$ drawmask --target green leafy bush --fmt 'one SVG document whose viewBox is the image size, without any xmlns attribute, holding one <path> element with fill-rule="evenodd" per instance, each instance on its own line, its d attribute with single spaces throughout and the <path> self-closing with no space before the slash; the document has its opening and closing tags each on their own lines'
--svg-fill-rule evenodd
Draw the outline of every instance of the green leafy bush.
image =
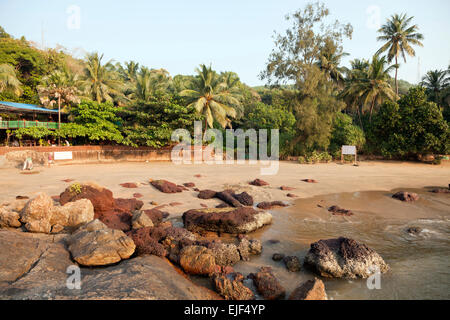
<svg viewBox="0 0 450 320">
<path fill-rule="evenodd" d="M 330 143 L 329 150 L 335 157 L 339 152 L 339 158 L 342 145 L 349 145 L 356 146 L 358 150 L 362 150 L 366 141 L 364 133 L 361 128 L 353 124 L 353 121 L 351 117 L 345 114 L 341 113 L 337 113 L 335 118 L 333 122 L 333 127 L 331 135 L 331 139 Z"/>
</svg>

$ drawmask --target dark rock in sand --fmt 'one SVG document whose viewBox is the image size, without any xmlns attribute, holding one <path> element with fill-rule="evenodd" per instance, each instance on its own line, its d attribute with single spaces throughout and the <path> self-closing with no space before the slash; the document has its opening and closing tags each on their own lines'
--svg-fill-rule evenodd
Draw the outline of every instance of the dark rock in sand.
<svg viewBox="0 0 450 320">
<path fill-rule="evenodd" d="M 200 192 L 200 189 L 196 188 L 193 188 L 193 191 Z"/>
<path fill-rule="evenodd" d="M 285 264 L 287 269 L 291 272 L 297 272 L 301 270 L 301 264 L 299 259 L 295 256 L 287 256 L 283 258 L 283 260 Z"/>
<path fill-rule="evenodd" d="M 124 188 L 138 188 L 138 185 L 135 183 L 123 183 L 119 185 L 122 186 Z"/>
<path fill-rule="evenodd" d="M 286 197 L 294 198 L 298 198 L 298 196 L 294 194 L 290 193 L 286 195 L 288 196 Z"/>
<path fill-rule="evenodd" d="M 233 193 L 233 197 L 241 203 L 242 205 L 247 206 L 253 206 L 254 202 L 253 197 L 246 192 L 241 192 L 243 193 L 237 194 Z"/>
<path fill-rule="evenodd" d="M 290 191 L 295 190 L 295 188 L 286 186 L 281 186 L 280 189 L 284 191 Z"/>
<path fill-rule="evenodd" d="M 434 189 L 430 192 L 441 194 L 450 194 L 450 189 L 448 188 L 436 188 Z"/>
<path fill-rule="evenodd" d="M 367 278 L 376 271 L 383 273 L 388 271 L 389 267 L 378 253 L 364 244 L 357 243 L 355 240 L 341 237 L 336 239 L 321 240 L 312 244 L 310 249 L 305 258 L 305 265 L 311 267 L 315 272 L 324 277 L 345 278 Z"/>
<path fill-rule="evenodd" d="M 206 200 L 207 199 L 211 199 L 215 197 L 217 192 L 212 190 L 201 190 L 198 195 L 198 198 Z"/>
<path fill-rule="evenodd" d="M 407 202 L 411 202 L 416 201 L 419 199 L 419 195 L 415 193 L 412 193 L 401 191 L 393 195 L 392 198 L 402 201 Z"/>
<path fill-rule="evenodd" d="M 27 196 L 22 196 L 18 195 L 20 196 L 16 196 L 16 200 L 26 200 L 30 198 Z"/>
<path fill-rule="evenodd" d="M 163 220 L 169 216 L 169 214 L 165 212 L 163 212 L 155 208 L 153 209 L 143 210 L 152 221 L 155 226 L 159 225 Z"/>
<path fill-rule="evenodd" d="M 332 215 L 341 216 L 352 216 L 353 214 L 353 212 L 352 211 L 341 208 L 339 206 L 335 205 L 328 208 L 328 211 L 332 213 Z"/>
<path fill-rule="evenodd" d="M 417 235 L 419 234 L 424 230 L 420 227 L 411 227 L 407 229 L 406 232 L 412 235 Z"/>
<path fill-rule="evenodd" d="M 213 286 L 217 293 L 218 293 L 227 300 L 254 300 L 254 295 L 250 288 L 246 287 L 243 283 L 244 277 L 239 273 L 230 273 L 228 274 L 213 274 L 212 280 Z"/>
<path fill-rule="evenodd" d="M 151 227 L 144 227 L 146 228 L 135 229 L 127 233 L 128 236 L 133 239 L 136 246 L 136 251 L 137 255 L 150 254 L 162 257 L 164 257 L 168 254 L 163 245 L 158 242 L 162 236 L 157 232 L 162 232 L 159 228 Z"/>
<path fill-rule="evenodd" d="M 230 205 L 237 208 L 240 207 L 242 207 L 242 204 L 235 198 L 232 190 L 224 190 L 226 191 L 218 192 L 216 193 L 215 197 L 216 197 Z"/>
<path fill-rule="evenodd" d="M 270 184 L 268 183 L 267 182 L 260 179 L 256 179 L 248 183 L 251 185 L 258 186 L 266 186 Z"/>
<path fill-rule="evenodd" d="M 191 182 L 187 182 L 189 183 L 184 183 L 183 186 L 189 188 L 194 188 L 196 186 L 195 183 Z"/>
<path fill-rule="evenodd" d="M 284 299 L 286 292 L 284 288 L 280 283 L 275 277 L 270 267 L 262 267 L 258 273 L 249 275 L 253 280 L 253 281 L 258 292 L 262 295 L 264 299 L 269 300 L 273 300 Z"/>
<path fill-rule="evenodd" d="M 262 252 L 262 245 L 260 240 L 254 239 L 250 239 L 250 240 L 246 237 L 242 237 L 239 241 L 238 250 L 242 261 L 249 261 L 250 259 L 250 255 L 260 255 Z"/>
<path fill-rule="evenodd" d="M 175 184 L 166 180 L 153 180 L 152 182 L 151 180 L 151 185 L 160 191 L 164 193 L 180 193 L 185 190 L 184 189 L 183 187 L 178 186 Z"/>
<path fill-rule="evenodd" d="M 272 214 L 262 211 L 258 211 L 250 207 L 241 207 L 239 208 L 214 208 L 189 210 L 183 214 L 183 221 L 186 228 L 192 232 L 211 231 L 236 234 L 247 233 L 251 232 L 267 224 L 270 224 L 272 220 Z"/>
<path fill-rule="evenodd" d="M 284 254 L 276 253 L 274 255 L 273 253 L 272 260 L 276 261 L 280 261 L 284 259 L 285 257 L 285 255 Z"/>
<path fill-rule="evenodd" d="M 304 179 L 300 181 L 302 181 L 308 183 L 318 183 L 316 180 L 312 179 Z"/>
<path fill-rule="evenodd" d="M 319 279 L 315 278 L 314 280 L 309 280 L 302 284 L 297 288 L 293 291 L 289 297 L 289 300 L 327 300 L 327 296 L 324 283 Z"/>
<path fill-rule="evenodd" d="M 273 208 L 276 207 L 287 207 L 288 205 L 281 201 L 273 201 L 271 202 L 262 202 L 257 205 L 257 207 L 264 210 L 268 210 Z"/>
<path fill-rule="evenodd" d="M 133 196 L 135 198 L 141 198 L 144 196 L 142 194 L 138 193 L 134 193 Z"/>
</svg>

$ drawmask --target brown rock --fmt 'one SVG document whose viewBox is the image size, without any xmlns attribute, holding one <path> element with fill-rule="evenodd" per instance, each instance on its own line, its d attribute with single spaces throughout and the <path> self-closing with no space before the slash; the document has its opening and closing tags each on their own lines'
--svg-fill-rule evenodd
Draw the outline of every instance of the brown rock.
<svg viewBox="0 0 450 320">
<path fill-rule="evenodd" d="M 237 194 L 234 193 L 231 195 L 243 205 L 246 206 L 253 206 L 254 202 L 253 197 L 246 192 L 241 192 L 243 193 Z"/>
<path fill-rule="evenodd" d="M 18 213 L 14 211 L 7 210 L 6 208 L 0 207 L 0 228 L 16 228 L 21 227 L 21 222 L 19 221 L 20 217 L 19 213 Z"/>
<path fill-rule="evenodd" d="M 151 185 L 160 191 L 164 193 L 179 193 L 183 191 L 183 187 L 178 186 L 175 184 L 166 180 L 153 180 L 155 181 L 151 181 Z"/>
<path fill-rule="evenodd" d="M 448 188 L 436 188 L 431 191 L 431 192 L 435 193 L 448 194 L 450 193 L 450 189 Z"/>
<path fill-rule="evenodd" d="M 212 278 L 213 286 L 218 293 L 227 300 L 253 300 L 254 296 L 253 292 L 247 287 L 243 283 L 244 277 L 239 273 L 229 273 L 227 274 L 214 274 Z"/>
<path fill-rule="evenodd" d="M 274 300 L 283 299 L 286 293 L 285 290 L 280 283 L 275 277 L 270 267 L 262 267 L 258 273 L 251 275 L 257 290 L 263 297 L 264 299 L 269 300 Z"/>
<path fill-rule="evenodd" d="M 137 229 L 147 227 L 153 227 L 154 225 L 151 218 L 144 212 L 142 211 L 136 211 L 133 213 L 132 222 L 131 220 L 132 225 L 132 229 Z"/>
<path fill-rule="evenodd" d="M 182 185 L 188 188 L 194 188 L 196 186 L 195 183 L 191 182 L 187 182 L 189 183 L 185 183 Z"/>
<path fill-rule="evenodd" d="M 290 191 L 295 190 L 295 188 L 286 186 L 281 186 L 280 189 L 284 191 Z"/>
<path fill-rule="evenodd" d="M 16 200 L 27 200 L 30 198 L 27 196 L 22 196 L 18 195 L 20 196 L 16 196 Z"/>
<path fill-rule="evenodd" d="M 163 220 L 169 216 L 169 213 L 163 212 L 158 209 L 154 208 L 155 209 L 143 210 L 152 221 L 154 225 L 159 225 Z"/>
<path fill-rule="evenodd" d="M 143 227 L 145 228 L 134 229 L 126 234 L 132 239 L 136 246 L 136 251 L 137 255 L 141 255 L 148 254 L 155 255 L 160 257 L 164 257 L 168 254 L 163 245 L 158 242 L 165 236 L 162 229 L 150 227 Z"/>
<path fill-rule="evenodd" d="M 309 280 L 302 284 L 297 288 L 293 291 L 289 297 L 289 300 L 327 300 L 327 296 L 324 283 L 319 279 L 315 278 L 314 280 Z"/>
<path fill-rule="evenodd" d="M 287 256 L 283 258 L 283 260 L 289 272 L 297 272 L 301 270 L 301 264 L 299 259 L 295 256 Z"/>
<path fill-rule="evenodd" d="M 206 200 L 207 199 L 211 199 L 215 197 L 217 192 L 212 190 L 201 190 L 198 195 L 198 198 Z"/>
<path fill-rule="evenodd" d="M 312 179 L 304 179 L 300 181 L 302 181 L 308 183 L 318 183 L 316 180 Z"/>
<path fill-rule="evenodd" d="M 328 211 L 332 213 L 332 215 L 339 216 L 352 216 L 353 214 L 353 212 L 349 210 L 338 207 L 340 206 L 335 205 L 328 208 Z"/>
<path fill-rule="evenodd" d="M 214 273 L 216 265 L 214 256 L 210 249 L 200 246 L 186 246 L 181 250 L 180 255 L 180 265 L 183 269 L 183 270 L 189 274 L 198 275 L 210 275 Z"/>
<path fill-rule="evenodd" d="M 281 201 L 274 201 L 270 202 L 262 202 L 257 205 L 258 208 L 265 210 L 269 210 L 275 207 L 287 207 L 288 205 Z"/>
<path fill-rule="evenodd" d="M 215 197 L 216 197 L 223 201 L 231 206 L 238 208 L 238 207 L 242 207 L 242 205 L 239 200 L 236 199 L 232 190 L 224 190 L 226 191 L 218 192 L 216 193 Z"/>
<path fill-rule="evenodd" d="M 134 193 L 133 196 L 135 198 L 141 198 L 144 196 L 140 193 Z"/>
<path fill-rule="evenodd" d="M 288 196 L 287 197 L 293 198 L 297 198 L 299 197 L 295 194 L 290 193 L 286 195 Z"/>
<path fill-rule="evenodd" d="M 129 183 L 123 183 L 119 185 L 122 186 L 124 188 L 138 188 L 138 185 L 135 183 L 131 183 L 127 182 Z"/>
<path fill-rule="evenodd" d="M 250 185 L 259 186 L 266 186 L 270 184 L 268 183 L 267 182 L 260 179 L 256 179 L 254 180 L 249 183 Z"/>
<path fill-rule="evenodd" d="M 415 193 L 412 193 L 401 191 L 396 193 L 391 197 L 393 198 L 402 201 L 407 202 L 411 202 L 416 201 L 419 199 L 419 195 Z"/>
</svg>

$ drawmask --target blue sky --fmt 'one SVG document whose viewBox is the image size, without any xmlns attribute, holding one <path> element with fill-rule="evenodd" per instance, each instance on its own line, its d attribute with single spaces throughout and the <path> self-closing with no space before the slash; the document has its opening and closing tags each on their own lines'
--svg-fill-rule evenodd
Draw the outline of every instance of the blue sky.
<svg viewBox="0 0 450 320">
<path fill-rule="evenodd" d="M 202 0 L 146 0 L 110 1 L 98 0 L 0 0 L 0 24 L 11 34 L 16 37 L 24 36 L 29 40 L 41 42 L 42 28 L 44 32 L 44 45 L 53 47 L 59 44 L 69 49 L 82 48 L 86 51 L 97 51 L 105 54 L 106 58 L 121 62 L 133 60 L 152 68 L 165 68 L 172 74 L 191 74 L 199 63 L 211 63 L 217 71 L 236 71 L 243 81 L 251 86 L 265 84 L 257 78 L 263 68 L 273 47 L 273 31 L 283 32 L 288 26 L 284 20 L 285 15 L 303 7 L 310 1 L 292 0 L 230 0 L 226 1 Z M 324 2 L 331 11 L 332 17 L 353 25 L 354 31 L 353 39 L 345 42 L 345 51 L 351 54 L 344 62 L 357 58 L 368 58 L 382 45 L 376 41 L 376 26 L 378 22 L 384 23 L 391 14 L 404 12 L 415 17 L 415 21 L 420 27 L 420 31 L 425 35 L 424 48 L 417 49 L 417 57 L 408 59 L 399 72 L 399 77 L 414 83 L 418 80 L 418 57 L 420 57 L 420 75 L 428 70 L 446 68 L 450 63 L 450 0 L 409 1 L 403 0 L 359 0 L 330 0 Z M 72 5 L 80 9 L 79 29 L 69 28 L 68 24 L 77 27 L 74 11 L 68 12 Z"/>
</svg>

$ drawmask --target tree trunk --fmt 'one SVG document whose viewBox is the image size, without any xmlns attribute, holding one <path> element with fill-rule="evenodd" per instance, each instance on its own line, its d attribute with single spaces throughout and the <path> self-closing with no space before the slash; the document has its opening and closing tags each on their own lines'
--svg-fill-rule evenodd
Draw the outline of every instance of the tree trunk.
<svg viewBox="0 0 450 320">
<path fill-rule="evenodd" d="M 61 99 L 59 95 L 58 100 L 58 129 L 60 129 L 61 123 Z M 58 146 L 61 146 L 60 141 L 60 137 L 58 133 Z"/>
<path fill-rule="evenodd" d="M 395 80 L 396 94 L 398 97 L 398 67 L 399 69 L 398 62 L 398 58 L 396 55 L 396 65 Z"/>
<path fill-rule="evenodd" d="M 376 98 L 375 96 L 372 102 L 371 108 L 370 109 L 369 122 L 373 121 L 372 120 L 372 115 L 375 103 Z"/>
</svg>

